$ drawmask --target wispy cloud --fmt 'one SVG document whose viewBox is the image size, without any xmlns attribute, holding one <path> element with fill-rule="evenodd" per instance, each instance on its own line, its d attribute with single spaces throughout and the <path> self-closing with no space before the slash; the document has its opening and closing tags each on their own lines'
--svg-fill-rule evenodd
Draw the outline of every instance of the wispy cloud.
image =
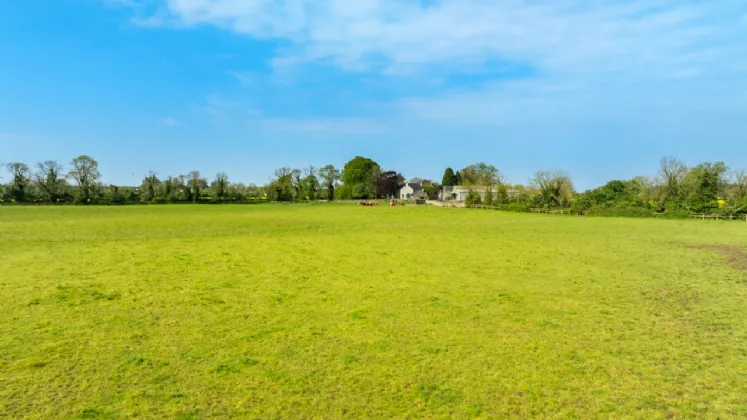
<svg viewBox="0 0 747 420">
<path fill-rule="evenodd" d="M 158 120 L 158 121 L 161 126 L 166 127 L 175 127 L 179 125 L 180 123 L 177 119 L 170 117 L 163 117 Z"/>
<path fill-rule="evenodd" d="M 244 121 L 262 116 L 262 112 L 247 102 L 230 98 L 226 98 L 218 94 L 210 94 L 205 96 L 202 102 L 192 105 L 193 110 L 199 115 L 206 116 L 218 123 L 224 123 L 234 121 Z"/>
<path fill-rule="evenodd" d="M 383 130 L 384 126 L 378 122 L 370 119 L 358 118 L 300 118 L 296 119 L 288 118 L 269 118 L 261 121 L 264 126 L 272 130 L 277 131 L 309 133 L 323 133 L 336 134 L 359 135 L 375 133 Z"/>
<path fill-rule="evenodd" d="M 393 99 L 392 111 L 418 119 L 487 124 L 510 124 L 526 120 L 537 121 L 643 117 L 652 112 L 677 112 L 722 108 L 747 100 L 747 27 L 743 0 L 706 1 L 702 0 L 455 0 L 427 1 L 405 0 L 163 0 L 156 18 L 183 27 L 211 25 L 254 39 L 281 40 L 283 46 L 269 62 L 278 74 L 310 63 L 334 66 L 347 72 L 445 80 L 431 95 L 406 95 Z M 310 122 L 279 123 L 275 125 L 308 131 L 328 129 L 353 130 L 347 123 L 336 124 L 322 119 Z M 531 77 L 516 81 L 502 74 L 508 65 L 530 69 Z M 473 73 L 480 68 L 483 83 L 472 83 L 468 89 L 450 77 Z M 246 87 L 254 83 L 251 73 L 228 72 Z"/>
<path fill-rule="evenodd" d="M 253 86 L 255 79 L 255 75 L 251 72 L 245 72 L 229 70 L 227 73 L 237 79 L 243 86 L 248 87 Z"/>
<path fill-rule="evenodd" d="M 724 36 L 735 23 L 739 23 L 739 15 L 730 15 L 730 11 L 744 9 L 740 0 L 724 0 L 716 5 L 712 2 L 672 0 L 627 0 L 596 2 L 565 0 L 443 0 L 435 4 L 402 0 L 313 1 L 309 0 L 281 1 L 251 0 L 166 0 L 166 11 L 184 25 L 210 24 L 253 37 L 286 39 L 294 43 L 275 62 L 284 64 L 313 60 L 329 60 L 339 66 L 356 71 L 374 69 L 391 72 L 400 69 L 416 72 L 431 64 L 445 65 L 452 71 L 458 71 L 460 63 L 484 61 L 493 58 L 531 63 L 537 67 L 562 71 L 592 71 L 671 72 L 687 66 L 708 65 L 700 54 L 712 46 L 721 46 L 725 51 L 745 45 L 737 39 Z"/>
</svg>

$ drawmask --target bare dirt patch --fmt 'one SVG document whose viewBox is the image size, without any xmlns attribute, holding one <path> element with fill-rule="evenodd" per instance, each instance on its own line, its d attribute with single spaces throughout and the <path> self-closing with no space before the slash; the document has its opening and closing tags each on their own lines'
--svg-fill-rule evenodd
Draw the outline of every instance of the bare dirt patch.
<svg viewBox="0 0 747 420">
<path fill-rule="evenodd" d="M 689 245 L 690 248 L 706 250 L 718 253 L 724 256 L 728 264 L 733 268 L 738 270 L 747 271 L 747 247 L 734 245 Z"/>
</svg>

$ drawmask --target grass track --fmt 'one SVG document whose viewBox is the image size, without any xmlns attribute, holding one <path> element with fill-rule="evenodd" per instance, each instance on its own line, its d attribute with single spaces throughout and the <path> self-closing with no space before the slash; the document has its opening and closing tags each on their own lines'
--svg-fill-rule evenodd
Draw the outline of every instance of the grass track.
<svg viewBox="0 0 747 420">
<path fill-rule="evenodd" d="M 499 417 L 589 418 L 744 418 L 747 408 L 747 274 L 730 266 L 723 255 L 691 245 L 747 246 L 746 223 L 561 217 L 433 208 L 361 208 L 346 205 L 292 206 L 176 206 L 0 208 L 0 418 L 208 418 L 407 417 L 450 418 Z"/>
</svg>

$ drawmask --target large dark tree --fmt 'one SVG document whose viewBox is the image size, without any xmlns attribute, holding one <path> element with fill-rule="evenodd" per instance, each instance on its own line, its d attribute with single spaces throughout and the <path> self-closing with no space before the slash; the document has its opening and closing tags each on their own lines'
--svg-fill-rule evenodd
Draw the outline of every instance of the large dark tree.
<svg viewBox="0 0 747 420">
<path fill-rule="evenodd" d="M 357 156 L 346 164 L 342 172 L 342 176 L 343 186 L 340 195 L 342 199 L 361 198 L 369 198 L 373 193 L 374 187 L 377 183 L 378 177 L 374 178 L 370 175 L 378 169 L 379 165 L 373 160 L 359 156 Z"/>
<path fill-rule="evenodd" d="M 401 174 L 394 171 L 381 172 L 379 180 L 378 193 L 379 197 L 386 198 L 396 196 L 399 189 L 399 185 L 404 182 L 404 178 Z"/>
<path fill-rule="evenodd" d="M 447 186 L 453 186 L 457 185 L 457 181 L 456 176 L 452 168 L 448 167 L 445 171 L 445 172 L 442 179 L 442 185 Z"/>
</svg>

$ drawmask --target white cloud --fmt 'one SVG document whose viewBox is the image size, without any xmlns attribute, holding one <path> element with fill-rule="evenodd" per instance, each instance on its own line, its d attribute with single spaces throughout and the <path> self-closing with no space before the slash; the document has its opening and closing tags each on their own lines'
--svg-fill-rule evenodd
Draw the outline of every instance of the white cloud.
<svg viewBox="0 0 747 420">
<path fill-rule="evenodd" d="M 744 52 L 744 42 L 726 35 L 739 19 L 730 17 L 729 10 L 741 7 L 738 0 L 724 0 L 718 4 L 703 1 L 651 0 L 590 1 L 576 0 L 446 0 L 423 6 L 420 1 L 395 0 L 166 0 L 167 12 L 184 25 L 210 24 L 257 38 L 277 38 L 291 41 L 293 45 L 274 61 L 276 65 L 315 60 L 330 60 L 337 65 L 350 70 L 376 69 L 384 72 L 417 71 L 431 64 L 445 65 L 452 71 L 458 71 L 461 63 L 480 62 L 493 59 L 525 62 L 542 69 L 558 71 L 582 71 L 673 72 L 682 68 L 709 64 L 701 54 L 710 46 L 719 46 L 728 54 L 734 48 Z"/>
<path fill-rule="evenodd" d="M 248 37 L 281 41 L 283 46 L 269 62 L 279 75 L 310 62 L 333 65 L 348 71 L 417 77 L 421 80 L 445 80 L 437 94 L 403 97 L 394 101 L 393 112 L 420 119 L 485 124 L 511 124 L 524 121 L 562 121 L 598 118 L 622 119 L 637 116 L 645 118 L 653 112 L 684 113 L 737 106 L 747 100 L 747 33 L 742 0 L 486 0 L 163 0 L 156 19 L 183 27 L 211 25 Z M 359 126 L 344 120 L 318 119 L 305 121 L 274 120 L 270 127 L 303 131 L 357 131 Z M 472 83 L 472 89 L 459 89 L 459 82 L 449 82 L 450 75 L 475 74 L 474 69 L 483 69 L 482 84 Z M 526 75 L 509 80 L 499 74 L 506 63 L 532 69 Z M 251 74 L 231 72 L 245 86 L 252 84 Z M 220 108 L 210 104 L 207 110 Z"/>
<path fill-rule="evenodd" d="M 163 117 L 158 120 L 159 124 L 165 127 L 174 127 L 179 125 L 179 121 L 177 119 L 170 117 Z"/>
</svg>

